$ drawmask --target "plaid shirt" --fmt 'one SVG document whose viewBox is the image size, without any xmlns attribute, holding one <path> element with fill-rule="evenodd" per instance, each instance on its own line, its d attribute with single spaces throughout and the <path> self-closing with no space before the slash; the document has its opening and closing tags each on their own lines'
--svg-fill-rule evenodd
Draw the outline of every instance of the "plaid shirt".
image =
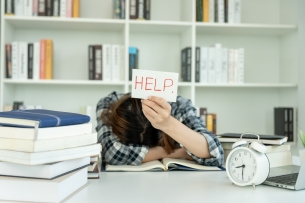
<svg viewBox="0 0 305 203">
<path fill-rule="evenodd" d="M 101 113 L 106 109 L 108 109 L 110 104 L 116 101 L 125 94 L 120 94 L 113 92 L 107 96 L 108 97 L 103 98 L 98 102 L 96 110 L 97 120 L 97 125 L 96 129 L 98 136 L 98 140 L 102 145 L 102 156 L 104 161 L 110 164 L 117 165 L 140 165 L 143 159 L 148 151 L 149 147 L 144 145 L 138 144 L 130 144 L 126 145 L 120 142 L 119 138 L 113 133 L 111 127 L 106 126 L 100 119 Z M 196 108 L 192 105 L 191 101 L 180 96 L 178 96 L 176 102 L 171 103 L 171 115 L 178 120 L 191 129 L 197 132 L 205 137 L 208 143 L 211 158 L 206 159 L 204 158 L 200 158 L 194 155 L 186 149 L 187 153 L 192 157 L 197 164 L 209 166 L 222 166 L 224 159 L 224 152 L 222 147 L 220 143 L 214 134 L 207 130 L 201 119 L 197 116 L 196 112 Z"/>
</svg>

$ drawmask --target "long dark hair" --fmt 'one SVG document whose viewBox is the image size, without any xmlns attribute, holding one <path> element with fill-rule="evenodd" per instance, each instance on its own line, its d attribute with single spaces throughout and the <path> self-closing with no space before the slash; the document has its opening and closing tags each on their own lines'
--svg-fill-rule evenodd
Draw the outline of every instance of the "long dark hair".
<svg viewBox="0 0 305 203">
<path fill-rule="evenodd" d="M 118 101 L 111 104 L 109 109 L 102 112 L 101 116 L 101 120 L 107 125 L 112 128 L 112 132 L 125 144 L 142 144 L 150 147 L 157 146 L 162 146 L 168 153 L 172 153 L 175 148 L 175 141 L 165 133 L 153 127 L 150 122 L 145 116 L 142 111 L 142 105 L 140 99 L 131 98 L 130 95 L 125 95 L 118 100 Z"/>
</svg>

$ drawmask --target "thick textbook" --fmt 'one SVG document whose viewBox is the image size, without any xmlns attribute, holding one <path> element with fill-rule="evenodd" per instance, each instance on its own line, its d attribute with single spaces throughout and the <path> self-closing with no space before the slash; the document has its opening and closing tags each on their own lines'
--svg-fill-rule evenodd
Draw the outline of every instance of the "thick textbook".
<svg viewBox="0 0 305 203">
<path fill-rule="evenodd" d="M 22 152 L 7 150 L 0 150 L 0 161 L 15 163 L 27 165 L 36 165 L 57 162 L 62 161 L 79 158 L 83 157 L 92 156 L 99 154 L 101 150 L 101 145 L 99 144 L 93 144 L 95 145 L 91 145 L 85 146 L 72 148 L 59 150 L 50 151 L 42 152 L 36 152 L 32 153 L 26 152 Z"/>
<path fill-rule="evenodd" d="M 221 167 L 215 167 L 199 165 L 197 164 L 193 161 L 181 159 L 165 158 L 160 161 L 156 160 L 144 163 L 138 166 L 126 165 L 113 165 L 105 164 L 102 168 L 106 171 L 171 171 L 175 170 L 194 171 L 220 171 L 225 169 Z"/>
<path fill-rule="evenodd" d="M 92 123 L 84 123 L 82 124 L 73 125 L 65 126 L 52 127 L 42 128 L 36 128 L 38 129 L 32 128 L 11 127 L 7 126 L 0 126 L 0 137 L 2 138 L 21 139 L 30 140 L 34 140 L 36 135 L 37 140 L 41 140 L 57 138 L 73 136 L 92 133 Z"/>
<path fill-rule="evenodd" d="M 3 200 L 19 201 L 34 202 L 56 202 L 60 202 L 66 198 L 74 192 L 83 186 L 88 182 L 87 177 L 87 170 L 88 169 L 84 168 L 68 174 L 52 180 L 44 180 L 40 179 L 26 178 L 6 177 L 0 176 L 0 199 Z"/>
<path fill-rule="evenodd" d="M 260 140 L 263 144 L 267 144 L 280 145 L 286 142 L 288 138 L 284 136 L 278 135 L 258 135 L 260 136 Z M 218 138 L 220 142 L 235 142 L 239 140 L 241 135 L 240 133 L 224 133 L 226 134 L 221 134 L 217 135 L 217 139 Z M 244 140 L 253 141 L 257 140 L 257 136 L 247 134 L 243 136 L 243 138 Z"/>
<path fill-rule="evenodd" d="M 24 152 L 40 152 L 58 150 L 72 148 L 82 146 L 89 145 L 97 143 L 97 133 L 92 133 L 90 134 L 86 134 L 74 136 L 50 139 L 40 140 L 30 140 L 18 139 L 0 138 L 0 149 L 10 150 Z"/>
<path fill-rule="evenodd" d="M 88 166 L 90 163 L 90 157 L 85 157 L 81 158 L 64 161 L 46 164 L 30 166 L 26 165 L 12 163 L 6 162 L 0 162 L 0 175 L 2 176 L 25 177 L 30 178 L 49 179 L 53 179 L 65 175 L 69 173 Z"/>
<path fill-rule="evenodd" d="M 0 125 L 6 126 L 25 127 L 35 127 L 36 125 L 40 128 L 51 127 L 63 126 L 79 124 L 86 123 L 90 121 L 90 117 L 86 115 L 74 113 L 57 111 L 42 109 L 35 109 L 31 110 L 16 110 L 5 112 L 0 112 Z"/>
</svg>

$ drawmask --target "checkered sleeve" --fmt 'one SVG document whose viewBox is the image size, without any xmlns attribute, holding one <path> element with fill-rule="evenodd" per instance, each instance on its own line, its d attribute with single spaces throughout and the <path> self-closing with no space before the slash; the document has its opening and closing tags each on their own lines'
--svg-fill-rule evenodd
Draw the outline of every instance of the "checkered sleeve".
<svg viewBox="0 0 305 203">
<path fill-rule="evenodd" d="M 177 119 L 185 125 L 191 129 L 197 132 L 205 137 L 207 141 L 211 158 L 200 158 L 194 155 L 188 150 L 187 151 L 188 154 L 194 159 L 197 164 L 209 166 L 220 166 L 223 164 L 224 160 L 224 151 L 219 141 L 215 135 L 207 129 L 205 125 L 203 125 L 202 119 L 196 115 L 196 109 L 193 105 L 191 101 L 182 97 L 178 96 L 177 98 L 175 114 Z"/>
<path fill-rule="evenodd" d="M 125 94 L 120 94 L 113 92 L 107 96 L 101 99 L 98 103 L 96 109 L 96 114 L 97 124 L 96 129 L 98 137 L 98 141 L 102 146 L 102 153 L 103 161 L 113 165 L 140 165 L 145 156 L 148 151 L 148 147 L 143 145 L 136 144 L 132 144 L 126 145 L 120 142 L 119 138 L 113 133 L 111 127 L 107 126 L 100 120 L 100 116 L 103 111 L 109 108 L 110 104 L 116 101 Z"/>
</svg>

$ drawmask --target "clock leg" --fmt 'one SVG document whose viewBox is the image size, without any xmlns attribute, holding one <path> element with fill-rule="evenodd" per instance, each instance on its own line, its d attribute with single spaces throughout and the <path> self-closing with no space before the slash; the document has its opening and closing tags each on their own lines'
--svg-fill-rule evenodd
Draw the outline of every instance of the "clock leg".
<svg viewBox="0 0 305 203">
<path fill-rule="evenodd" d="M 254 182 L 252 185 L 254 190 L 256 189 Z"/>
</svg>

